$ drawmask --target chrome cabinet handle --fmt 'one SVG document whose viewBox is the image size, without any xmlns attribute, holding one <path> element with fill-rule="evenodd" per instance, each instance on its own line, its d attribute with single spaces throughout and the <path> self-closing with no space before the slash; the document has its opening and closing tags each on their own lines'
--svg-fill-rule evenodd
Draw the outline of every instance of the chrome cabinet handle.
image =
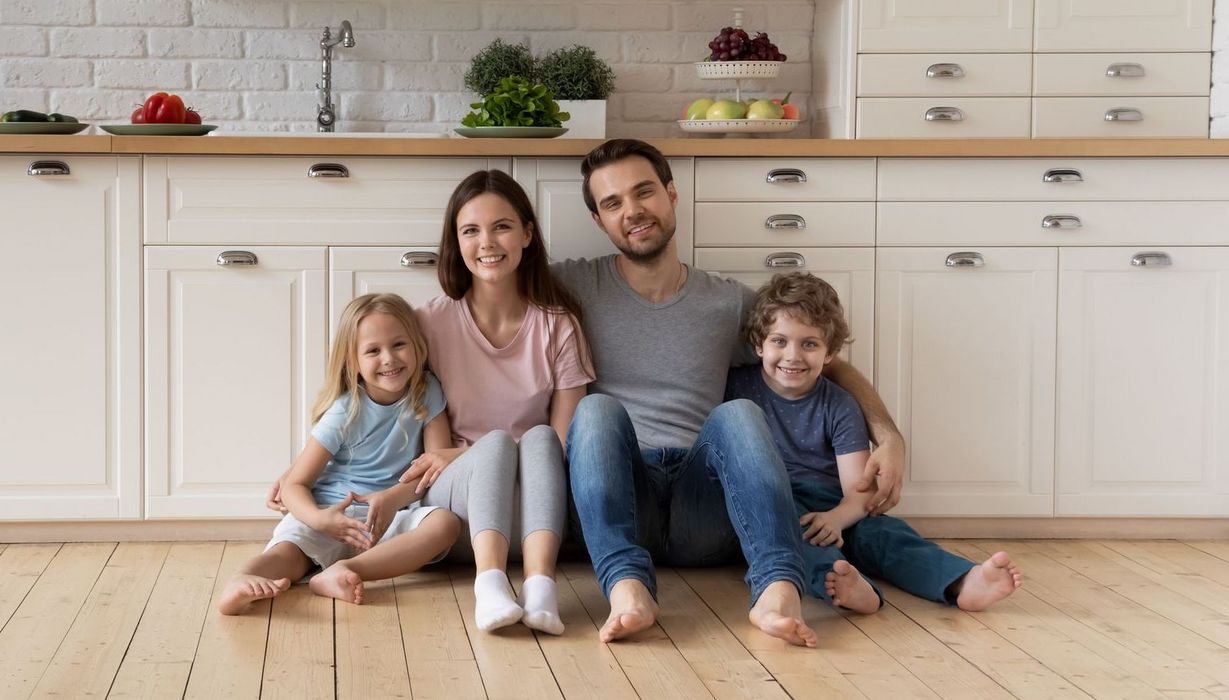
<svg viewBox="0 0 1229 700">
<path fill-rule="evenodd" d="M 64 161 L 43 160 L 31 162 L 27 170 L 27 174 L 31 176 L 60 176 L 69 175 L 71 171 L 68 165 Z"/>
<path fill-rule="evenodd" d="M 1145 67 L 1138 63 L 1133 63 L 1126 62 L 1122 63 L 1114 63 L 1109 65 L 1106 70 L 1105 75 L 1110 78 L 1125 77 L 1144 77 L 1146 74 Z"/>
<path fill-rule="evenodd" d="M 1043 175 L 1043 182 L 1050 183 L 1084 182 L 1081 172 L 1075 169 L 1048 169 Z"/>
<path fill-rule="evenodd" d="M 1074 215 L 1059 214 L 1057 215 L 1048 215 L 1043 218 L 1041 226 L 1046 229 L 1057 229 L 1061 230 L 1082 228 L 1082 222 L 1079 217 Z"/>
<path fill-rule="evenodd" d="M 802 216 L 794 214 L 775 214 L 770 216 L 765 220 L 764 227 L 771 230 L 787 229 L 798 230 L 807 228 L 805 220 Z"/>
<path fill-rule="evenodd" d="M 438 262 L 438 254 L 431 252 L 412 251 L 404 254 L 400 261 L 400 265 L 405 268 L 422 267 L 435 267 Z"/>
<path fill-rule="evenodd" d="M 1133 122 L 1144 120 L 1144 115 L 1139 109 L 1131 108 L 1116 108 L 1105 111 L 1104 118 L 1105 121 L 1128 121 Z"/>
<path fill-rule="evenodd" d="M 954 107 L 932 107 L 925 112 L 924 119 L 927 121 L 963 121 L 964 117 L 962 110 Z"/>
<path fill-rule="evenodd" d="M 347 167 L 338 163 L 318 163 L 310 166 L 308 170 L 308 176 L 314 178 L 347 178 L 351 176 Z"/>
<path fill-rule="evenodd" d="M 803 183 L 807 182 L 807 175 L 803 170 L 795 168 L 781 168 L 770 170 L 766 176 L 766 182 L 770 184 L 789 183 Z"/>
<path fill-rule="evenodd" d="M 256 266 L 258 263 L 258 258 L 254 253 L 246 251 L 224 251 L 217 256 L 216 263 L 219 266 Z"/>
<path fill-rule="evenodd" d="M 1135 267 L 1167 267 L 1172 265 L 1172 259 L 1169 254 L 1162 252 L 1140 252 L 1131 257 L 1131 265 Z"/>
<path fill-rule="evenodd" d="M 945 266 L 951 268 L 976 268 L 984 266 L 985 263 L 984 258 L 980 253 L 968 251 L 950 253 L 946 258 L 945 262 Z"/>
<path fill-rule="evenodd" d="M 951 63 L 937 63 L 929 66 L 926 71 L 926 78 L 957 78 L 964 77 L 965 73 L 963 69 L 959 64 Z"/>
<path fill-rule="evenodd" d="M 795 252 L 780 252 L 770 254 L 765 258 L 764 265 L 769 268 L 798 268 L 805 267 L 806 262 L 803 255 Z"/>
</svg>

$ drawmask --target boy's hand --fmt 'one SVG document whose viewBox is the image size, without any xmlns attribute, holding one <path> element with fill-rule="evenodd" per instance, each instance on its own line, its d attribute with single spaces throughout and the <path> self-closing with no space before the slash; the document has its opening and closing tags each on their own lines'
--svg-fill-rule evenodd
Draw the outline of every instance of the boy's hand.
<svg viewBox="0 0 1229 700">
<path fill-rule="evenodd" d="M 372 540 L 367 525 L 361 521 L 349 517 L 344 514 L 345 509 L 350 506 L 357 497 L 352 491 L 340 502 L 318 512 L 316 522 L 312 524 L 313 528 L 328 535 L 333 538 L 360 551 L 365 551 L 371 548 Z"/>
<path fill-rule="evenodd" d="M 830 512 L 809 512 L 800 517 L 799 522 L 805 529 L 803 533 L 803 539 L 813 545 L 820 546 L 834 546 L 839 547 L 843 546 L 842 532 L 839 524 L 835 523 Z"/>
<path fill-rule="evenodd" d="M 365 525 L 370 535 L 370 543 L 374 545 L 380 541 L 399 509 L 398 505 L 387 491 L 378 491 L 363 496 L 355 495 L 353 500 L 368 504 L 368 515 Z"/>
<path fill-rule="evenodd" d="M 865 466 L 863 476 L 857 487 L 857 491 L 864 492 L 878 488 L 866 504 L 867 512 L 872 515 L 882 515 L 895 506 L 900 499 L 905 459 L 905 449 L 903 440 L 895 439 L 879 444 L 872 452 Z"/>
<path fill-rule="evenodd" d="M 427 491 L 438 479 L 443 470 L 448 467 L 454 457 L 440 452 L 425 452 L 411 462 L 409 467 L 399 478 L 400 483 L 407 483 L 421 476 L 421 480 L 414 490 L 416 494 L 421 495 Z"/>
</svg>

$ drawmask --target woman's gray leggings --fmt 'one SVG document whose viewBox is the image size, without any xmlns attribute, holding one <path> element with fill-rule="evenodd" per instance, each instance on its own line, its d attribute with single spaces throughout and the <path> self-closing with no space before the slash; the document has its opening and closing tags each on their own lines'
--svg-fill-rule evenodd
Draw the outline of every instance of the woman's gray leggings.
<svg viewBox="0 0 1229 700">
<path fill-rule="evenodd" d="M 486 530 L 496 530 L 506 537 L 513 552 L 519 551 L 519 545 L 524 536 L 539 530 L 549 530 L 562 540 L 567 504 L 566 478 L 564 470 L 564 458 L 557 434 L 549 425 L 539 425 L 524 433 L 518 445 L 506 431 L 498 430 L 486 434 L 444 470 L 422 499 L 424 505 L 445 507 L 457 514 L 468 529 L 469 537 L 459 539 L 450 559 L 472 558 L 472 551 L 468 546 L 475 535 Z"/>
</svg>

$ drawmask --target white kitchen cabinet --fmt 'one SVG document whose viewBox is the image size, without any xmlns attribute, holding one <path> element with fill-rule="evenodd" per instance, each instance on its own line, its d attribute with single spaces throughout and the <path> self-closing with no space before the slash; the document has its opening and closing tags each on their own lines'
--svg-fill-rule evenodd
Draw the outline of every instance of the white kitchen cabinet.
<svg viewBox="0 0 1229 700">
<path fill-rule="evenodd" d="M 139 157 L 26 155 L 0 157 L 0 207 L 4 212 L 3 252 L 7 263 L 0 277 L 0 323 L 4 340 L 0 344 L 0 366 L 5 368 L 3 389 L 0 393 L 0 431 L 6 448 L 0 463 L 0 520 L 24 520 L 95 518 L 137 518 L 141 517 L 140 346 L 140 161 Z"/>
<path fill-rule="evenodd" d="M 1001 52 L 1028 52 L 1032 45 L 1033 0 L 860 0 L 858 19 L 859 50 L 867 52 L 906 52 L 915 53 L 932 51 Z"/>
<path fill-rule="evenodd" d="M 353 298 L 370 293 L 395 293 L 406 299 L 415 308 L 441 293 L 437 272 L 438 254 L 435 247 L 334 247 L 329 249 L 329 329 L 330 343 L 335 334 L 336 326 L 345 307 Z"/>
<path fill-rule="evenodd" d="M 954 97 L 893 98 L 857 98 L 857 138 L 1028 138 L 1030 129 L 1030 99 L 1026 97 Z"/>
<path fill-rule="evenodd" d="M 1057 250 L 1017 248 L 902 248 L 877 250 L 877 387 L 909 446 L 902 502 L 895 512 L 904 515 L 1049 515 L 1053 513 L 1054 415 Z"/>
<path fill-rule="evenodd" d="M 309 433 L 311 406 L 322 383 L 327 348 L 326 251 L 323 247 L 245 247 L 147 246 L 145 251 L 146 443 L 146 516 L 152 518 L 249 517 L 270 515 L 264 507 L 264 492 L 300 451 Z"/>
<path fill-rule="evenodd" d="M 1161 52 L 1207 51 L 1211 49 L 1213 0 L 1036 0 L 1034 52 L 1154 51 Z"/>
<path fill-rule="evenodd" d="M 1058 304 L 1058 357 L 1057 514 L 1098 516 L 1156 515 L 1223 516 L 1229 512 L 1229 316 L 1229 248 L 1168 247 L 1164 248 L 1065 248 L 1060 253 L 1060 292 Z"/>
</svg>

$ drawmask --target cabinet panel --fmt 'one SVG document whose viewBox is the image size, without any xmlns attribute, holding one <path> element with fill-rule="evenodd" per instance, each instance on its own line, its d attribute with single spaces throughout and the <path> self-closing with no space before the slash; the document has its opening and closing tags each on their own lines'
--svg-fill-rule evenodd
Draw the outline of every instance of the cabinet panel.
<svg viewBox="0 0 1229 700">
<path fill-rule="evenodd" d="M 1205 97 L 1038 97 L 1033 100 L 1033 136 L 1037 138 L 1207 138 L 1209 125 L 1209 98 Z M 1117 112 L 1118 118 L 1108 119 Z"/>
<path fill-rule="evenodd" d="M 1027 52 L 1031 49 L 1033 0 L 859 0 L 859 52 L 979 51 L 984 52 Z"/>
<path fill-rule="evenodd" d="M 774 158 L 702 158 L 695 163 L 696 201 L 730 202 L 735 201 L 874 201 L 876 167 L 874 159 L 812 159 Z"/>
<path fill-rule="evenodd" d="M 1212 10 L 1213 0 L 1036 0 L 1036 34 L 1033 49 L 1038 52 L 1062 51 L 1075 52 L 1119 51 L 1207 51 L 1211 50 Z"/>
<path fill-rule="evenodd" d="M 985 97 L 930 97 L 926 98 L 857 98 L 857 138 L 1028 138 L 1030 130 L 1030 99 L 1026 97 L 989 98 Z"/>
<path fill-rule="evenodd" d="M 346 305 L 354 298 L 368 293 L 395 293 L 406 299 L 412 306 L 416 307 L 441 294 L 437 269 L 437 249 L 433 247 L 407 248 L 346 248 L 336 247 L 329 250 L 330 299 L 329 320 L 330 343 L 336 331 L 336 325 Z"/>
<path fill-rule="evenodd" d="M 953 96 L 1029 96 L 1031 88 L 1030 73 L 1030 53 L 1015 54 L 863 54 L 858 57 L 858 97 Z"/>
<path fill-rule="evenodd" d="M 1034 56 L 1034 94 L 1038 96 L 1204 96 L 1209 93 L 1211 64 L 1209 53 L 1173 53 L 1163 54 L 1147 53 L 1121 54 L 1038 54 Z"/>
<path fill-rule="evenodd" d="M 814 202 L 730 203 L 702 202 L 696 204 L 697 246 L 861 246 L 874 244 L 875 228 L 875 206 L 868 202 Z"/>
</svg>

